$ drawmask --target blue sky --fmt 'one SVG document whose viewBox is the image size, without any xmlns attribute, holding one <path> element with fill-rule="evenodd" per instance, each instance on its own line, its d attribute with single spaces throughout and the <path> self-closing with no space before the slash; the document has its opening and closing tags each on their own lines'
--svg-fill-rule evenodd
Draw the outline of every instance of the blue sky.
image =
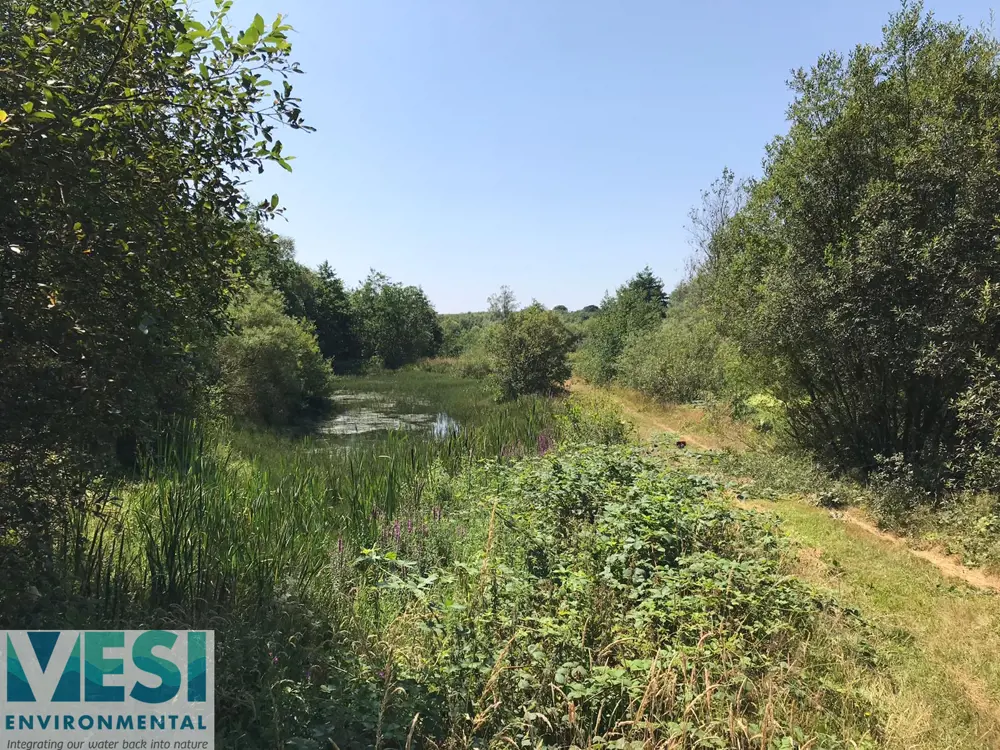
<svg viewBox="0 0 1000 750">
<path fill-rule="evenodd" d="M 250 187 L 256 198 L 278 192 L 287 215 L 271 228 L 295 239 L 299 261 L 314 267 L 326 259 L 351 286 L 375 267 L 399 281 L 422 286 L 441 313 L 484 308 L 487 296 L 506 283 L 521 300 L 577 308 L 593 303 L 648 263 L 670 287 L 682 278 L 689 251 L 686 215 L 703 190 L 727 165 L 740 176 L 758 174 L 765 144 L 785 128 L 789 70 L 810 64 L 824 51 L 877 41 L 889 15 L 900 7 L 895 0 L 624 0 L 236 0 L 232 19 L 242 25 L 258 11 L 268 20 L 283 12 L 296 29 L 292 44 L 306 74 L 293 81 L 314 134 L 289 134 L 284 140 L 295 161 L 293 174 L 274 167 Z M 977 24 L 990 18 L 986 0 L 939 0 L 927 4 L 939 17 Z"/>
</svg>

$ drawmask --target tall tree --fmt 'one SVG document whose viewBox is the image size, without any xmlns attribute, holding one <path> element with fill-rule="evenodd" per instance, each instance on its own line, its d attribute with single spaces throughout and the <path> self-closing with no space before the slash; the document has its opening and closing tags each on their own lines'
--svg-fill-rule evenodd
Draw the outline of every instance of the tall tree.
<svg viewBox="0 0 1000 750">
<path fill-rule="evenodd" d="M 264 249 L 257 253 L 255 261 L 249 264 L 248 276 L 271 286 L 282 295 L 286 314 L 309 321 L 314 327 L 322 354 L 332 361 L 339 372 L 349 369 L 361 359 L 360 347 L 355 331 L 349 297 L 342 281 L 326 261 L 315 271 L 295 261 L 295 243 L 291 238 L 266 234 L 262 239 Z"/>
<path fill-rule="evenodd" d="M 498 320 L 504 320 L 519 308 L 515 295 L 509 286 L 503 285 L 497 293 L 488 297 L 487 303 L 489 312 L 491 316 Z"/>
<path fill-rule="evenodd" d="M 373 270 L 363 284 L 350 295 L 356 328 L 364 359 L 377 361 L 386 367 L 395 368 L 435 354 L 441 346 L 443 336 L 437 313 L 420 287 L 408 286 L 393 282 L 386 276 Z"/>
<path fill-rule="evenodd" d="M 118 436 L 151 432 L 160 414 L 188 414 L 228 304 L 230 280 L 241 253 L 240 236 L 247 224 L 259 222 L 276 212 L 277 196 L 261 205 L 250 204 L 243 189 L 244 176 L 272 162 L 289 167 L 276 133 L 279 126 L 303 127 L 299 106 L 287 78 L 299 69 L 290 59 L 289 27 L 279 18 L 269 25 L 258 14 L 246 28 L 235 33 L 226 26 L 229 3 L 219 1 L 212 12 L 195 17 L 181 0 L 12 0 L 0 5 L 0 269 L 0 359 L 5 365 L 0 401 L 0 536 L 15 522 L 44 523 L 52 507 L 49 498 L 80 496 L 80 487 L 55 489 L 56 479 L 85 476 L 89 460 L 106 454 Z"/>
<path fill-rule="evenodd" d="M 791 427 L 798 439 L 837 466 L 869 472 L 884 458 L 898 454 L 933 482 L 941 479 L 960 426 L 954 401 L 970 383 L 979 352 L 995 357 L 1000 345 L 1000 303 L 993 291 L 1000 282 L 1000 254 L 997 242 L 997 197 L 1000 193 L 1000 46 L 988 33 L 934 20 L 918 3 L 907 3 L 886 27 L 880 46 L 860 46 L 846 59 L 831 53 L 794 76 L 790 131 L 770 145 L 763 180 L 754 187 L 748 206 L 723 229 L 716 245 L 723 265 L 715 297 L 726 304 L 728 326 L 746 350 L 768 356 L 787 377 Z"/>
</svg>

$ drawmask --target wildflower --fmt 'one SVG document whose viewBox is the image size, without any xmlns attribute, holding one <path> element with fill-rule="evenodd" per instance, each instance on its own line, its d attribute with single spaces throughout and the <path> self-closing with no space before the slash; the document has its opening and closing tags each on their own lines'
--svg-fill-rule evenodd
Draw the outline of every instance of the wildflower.
<svg viewBox="0 0 1000 750">
<path fill-rule="evenodd" d="M 338 537 L 338 553 L 339 555 L 343 555 L 344 551 L 344 542 L 342 537 Z"/>
<path fill-rule="evenodd" d="M 413 521 L 412 519 L 408 519 L 407 524 L 407 534 L 412 534 L 414 526 L 413 525 Z"/>
<path fill-rule="evenodd" d="M 400 521 L 397 519 L 395 522 L 393 532 L 394 539 L 399 542 L 401 535 L 401 528 Z"/>
</svg>

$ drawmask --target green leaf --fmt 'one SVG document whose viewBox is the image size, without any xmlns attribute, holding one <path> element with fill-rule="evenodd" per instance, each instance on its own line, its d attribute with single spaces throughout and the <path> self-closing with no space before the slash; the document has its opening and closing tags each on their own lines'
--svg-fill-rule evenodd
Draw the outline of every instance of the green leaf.
<svg viewBox="0 0 1000 750">
<path fill-rule="evenodd" d="M 255 45 L 260 37 L 260 32 L 251 26 L 240 38 L 238 43 L 242 47 L 251 47 Z"/>
<path fill-rule="evenodd" d="M 270 201 L 270 205 L 272 209 L 276 208 L 278 204 L 279 200 L 279 196 L 277 194 L 273 194 Z"/>
<path fill-rule="evenodd" d="M 34 103 L 30 101 L 21 104 L 22 108 L 25 112 L 29 114 L 33 111 L 34 107 Z"/>
</svg>

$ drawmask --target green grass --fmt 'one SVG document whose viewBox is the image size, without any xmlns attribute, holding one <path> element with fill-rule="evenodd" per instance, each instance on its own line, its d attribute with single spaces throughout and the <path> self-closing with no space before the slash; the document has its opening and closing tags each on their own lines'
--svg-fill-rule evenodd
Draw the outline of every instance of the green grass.
<svg viewBox="0 0 1000 750">
<path fill-rule="evenodd" d="M 1000 664 L 995 657 L 1000 651 L 1000 598 L 946 578 L 931 564 L 913 555 L 905 545 L 882 540 L 859 528 L 844 523 L 822 509 L 808 506 L 798 499 L 784 497 L 767 505 L 781 520 L 787 533 L 804 547 L 803 563 L 796 572 L 835 592 L 840 602 L 858 608 L 873 626 L 873 642 L 882 655 L 885 674 L 892 681 L 872 697 L 887 715 L 887 746 L 893 748 L 925 748 L 929 750 L 958 750 L 1000 747 Z"/>
</svg>

